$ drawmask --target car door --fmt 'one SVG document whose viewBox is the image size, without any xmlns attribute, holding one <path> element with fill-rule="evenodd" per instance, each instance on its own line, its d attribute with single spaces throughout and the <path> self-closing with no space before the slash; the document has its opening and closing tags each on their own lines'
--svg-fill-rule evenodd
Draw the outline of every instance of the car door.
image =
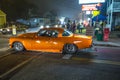
<svg viewBox="0 0 120 80">
<path fill-rule="evenodd" d="M 41 30 L 41 32 L 40 30 L 34 40 L 34 45 L 33 43 L 34 47 L 34 50 L 43 50 L 47 49 L 48 45 L 49 38 L 46 34 L 47 30 Z"/>
<path fill-rule="evenodd" d="M 53 51 L 57 52 L 55 51 L 59 52 L 63 46 L 62 45 L 61 39 L 62 41 L 61 37 L 58 37 L 59 32 L 56 30 L 51 30 L 51 35 L 48 40 L 49 40 L 47 44 L 47 46 L 48 44 L 47 49 L 50 49 L 48 50 L 55 52 Z"/>
</svg>

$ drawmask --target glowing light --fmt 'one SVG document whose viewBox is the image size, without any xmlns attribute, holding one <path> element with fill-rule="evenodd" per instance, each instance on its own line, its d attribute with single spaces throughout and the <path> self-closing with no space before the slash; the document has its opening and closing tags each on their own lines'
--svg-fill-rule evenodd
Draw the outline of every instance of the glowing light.
<svg viewBox="0 0 120 80">
<path fill-rule="evenodd" d="M 64 21 L 65 17 L 61 17 L 60 20 L 61 24 L 64 24 Z"/>
<path fill-rule="evenodd" d="M 47 28 L 51 27 L 47 25 L 46 28 Z"/>
<path fill-rule="evenodd" d="M 44 28 L 44 26 L 39 27 L 42 28 Z"/>
<path fill-rule="evenodd" d="M 86 14 L 91 14 L 91 11 L 86 11 Z"/>
<path fill-rule="evenodd" d="M 59 44 L 57 42 L 53 42 L 53 44 Z"/>
<path fill-rule="evenodd" d="M 34 22 L 37 22 L 37 19 L 35 19 Z"/>
<path fill-rule="evenodd" d="M 82 11 L 88 11 L 93 10 L 97 10 L 96 6 L 99 4 L 91 4 L 89 5 L 82 5 Z"/>
<path fill-rule="evenodd" d="M 58 25 L 55 25 L 55 27 L 58 27 Z"/>
<path fill-rule="evenodd" d="M 90 21 L 90 18 L 88 18 L 88 21 Z"/>
<path fill-rule="evenodd" d="M 81 41 L 74 41 L 74 43 L 79 43 L 83 41 Z"/>
<path fill-rule="evenodd" d="M 104 0 L 79 0 L 79 4 L 83 4 L 92 3 L 104 3 L 106 1 Z"/>
<path fill-rule="evenodd" d="M 40 43 L 42 42 L 38 40 L 35 42 Z"/>
<path fill-rule="evenodd" d="M 100 11 L 92 11 L 93 16 L 92 17 L 96 16 L 100 14 Z"/>
<path fill-rule="evenodd" d="M 10 31 L 10 29 L 7 29 L 7 31 Z"/>
<path fill-rule="evenodd" d="M 3 30 L 1 29 L 0 29 L 1 32 Z"/>
</svg>

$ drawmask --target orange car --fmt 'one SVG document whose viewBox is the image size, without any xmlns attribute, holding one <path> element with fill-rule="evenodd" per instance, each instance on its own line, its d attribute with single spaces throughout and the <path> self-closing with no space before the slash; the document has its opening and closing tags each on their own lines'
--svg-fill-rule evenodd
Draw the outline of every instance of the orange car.
<svg viewBox="0 0 120 80">
<path fill-rule="evenodd" d="M 21 35 L 15 37 L 11 37 L 9 40 L 9 44 L 12 49 L 13 47 L 16 51 L 31 50 L 37 51 L 50 52 L 57 52 L 67 54 L 72 54 L 77 52 L 79 48 L 80 49 L 90 48 L 92 45 L 92 36 L 88 36 L 82 35 L 74 34 L 71 32 L 65 29 L 61 28 L 42 28 L 44 29 L 40 29 L 38 32 L 32 33 L 21 34 Z"/>
</svg>

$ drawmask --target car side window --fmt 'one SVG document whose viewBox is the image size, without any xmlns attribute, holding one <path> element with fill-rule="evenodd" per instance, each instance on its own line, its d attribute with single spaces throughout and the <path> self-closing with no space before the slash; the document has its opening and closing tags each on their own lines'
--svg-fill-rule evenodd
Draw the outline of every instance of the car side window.
<svg viewBox="0 0 120 80">
<path fill-rule="evenodd" d="M 51 37 L 57 37 L 58 36 L 58 32 L 54 30 L 40 30 L 38 34 L 38 36 L 42 36 Z"/>
<path fill-rule="evenodd" d="M 50 30 L 47 30 L 45 34 L 45 36 L 50 37 L 52 36 L 52 34 Z"/>
<path fill-rule="evenodd" d="M 69 36 L 69 34 L 68 33 L 64 31 L 62 35 L 63 36 Z"/>
<path fill-rule="evenodd" d="M 46 30 L 40 30 L 38 34 L 38 36 L 45 36 L 46 34 Z"/>
<path fill-rule="evenodd" d="M 51 32 L 52 35 L 50 36 L 54 37 L 58 37 L 58 31 L 54 30 L 52 31 Z"/>
<path fill-rule="evenodd" d="M 62 34 L 62 36 L 70 36 L 72 33 L 69 31 L 65 30 Z"/>
<path fill-rule="evenodd" d="M 58 32 L 54 30 L 47 30 L 46 32 L 46 36 L 51 37 L 57 37 L 58 36 Z"/>
</svg>

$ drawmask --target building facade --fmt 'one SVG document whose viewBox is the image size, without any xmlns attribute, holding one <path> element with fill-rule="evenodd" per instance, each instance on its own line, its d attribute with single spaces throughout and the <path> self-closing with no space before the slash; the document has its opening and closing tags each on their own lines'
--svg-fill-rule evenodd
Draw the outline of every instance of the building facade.
<svg viewBox="0 0 120 80">
<path fill-rule="evenodd" d="M 110 29 L 110 30 L 114 30 L 116 26 L 120 26 L 120 0 L 106 0 L 107 4 L 107 27 L 111 28 Z"/>
<path fill-rule="evenodd" d="M 0 12 L 0 26 L 6 24 L 6 15 L 1 9 Z"/>
</svg>

